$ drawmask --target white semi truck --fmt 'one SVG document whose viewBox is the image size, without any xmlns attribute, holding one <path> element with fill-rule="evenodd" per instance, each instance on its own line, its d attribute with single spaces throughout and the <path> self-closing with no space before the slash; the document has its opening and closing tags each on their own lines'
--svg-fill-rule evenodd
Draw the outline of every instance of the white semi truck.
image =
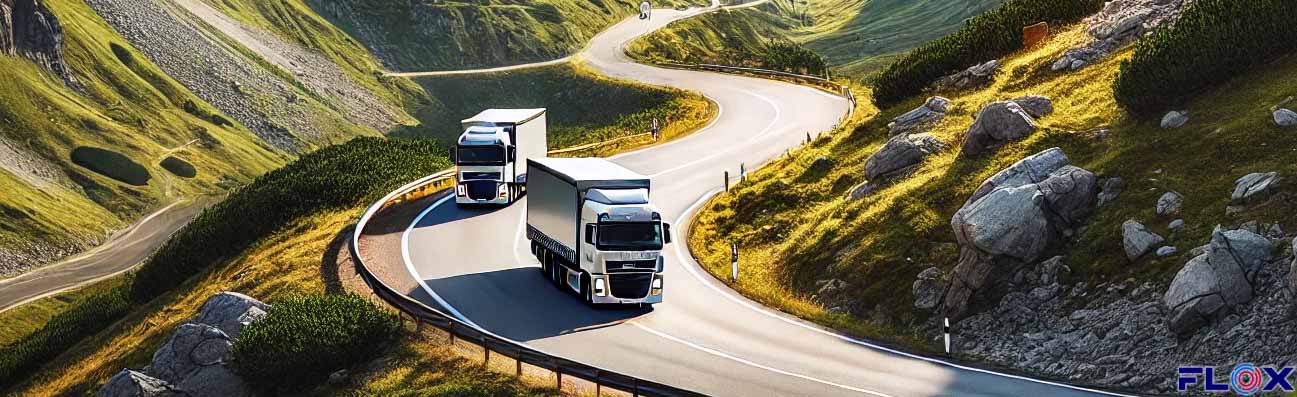
<svg viewBox="0 0 1297 397">
<path fill-rule="evenodd" d="M 671 242 L 670 225 L 663 222 L 659 213 L 649 202 L 650 179 L 602 158 L 533 158 L 528 161 L 527 200 L 526 214 L 528 239 L 533 253 L 541 263 L 541 272 L 555 284 L 573 290 L 590 304 L 653 304 L 662 302 L 663 270 L 662 248 Z"/>
<path fill-rule="evenodd" d="M 529 158 L 544 158 L 547 154 L 547 142 L 546 109 L 489 109 L 461 122 L 465 131 L 458 138 L 455 150 L 456 176 L 457 185 L 455 198 L 457 204 L 510 204 L 523 194 L 526 183 L 526 163 Z"/>
</svg>

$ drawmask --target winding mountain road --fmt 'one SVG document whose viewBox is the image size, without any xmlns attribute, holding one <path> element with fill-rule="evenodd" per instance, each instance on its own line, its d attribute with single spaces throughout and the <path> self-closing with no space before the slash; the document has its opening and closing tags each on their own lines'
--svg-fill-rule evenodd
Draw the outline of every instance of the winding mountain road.
<svg viewBox="0 0 1297 397">
<path fill-rule="evenodd" d="M 848 112 L 848 101 L 818 90 L 771 80 L 653 67 L 632 62 L 621 50 L 633 38 L 700 11 L 656 10 L 653 20 L 628 19 L 595 37 L 579 57 L 598 71 L 612 77 L 701 92 L 719 105 L 720 113 L 712 124 L 684 139 L 612 157 L 615 162 L 652 178 L 652 200 L 675 227 L 676 242 L 666 250 L 664 303 L 638 310 L 595 310 L 543 280 L 523 233 L 526 199 L 501 209 L 463 209 L 443 198 L 364 233 L 359 249 L 376 273 L 408 288 L 411 296 L 487 330 L 551 354 L 651 380 L 718 396 L 825 396 L 848 395 L 899 396 L 1067 396 L 1105 393 L 962 366 L 906 354 L 840 335 L 749 301 L 715 280 L 695 263 L 684 242 L 690 220 L 705 199 L 722 188 L 722 171 L 736 176 L 741 163 L 752 169 L 804 141 L 806 134 L 828 131 Z"/>
</svg>

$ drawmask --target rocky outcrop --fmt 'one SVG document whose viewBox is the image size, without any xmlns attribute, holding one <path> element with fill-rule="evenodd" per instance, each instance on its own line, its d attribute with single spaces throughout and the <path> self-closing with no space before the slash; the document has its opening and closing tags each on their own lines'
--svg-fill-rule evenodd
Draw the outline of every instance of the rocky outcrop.
<svg viewBox="0 0 1297 397">
<path fill-rule="evenodd" d="M 1021 139 L 1035 131 L 1038 127 L 1034 118 L 1020 105 L 1011 101 L 993 102 L 984 108 L 978 115 L 965 136 L 962 152 L 966 155 L 975 156 L 989 152 L 1007 143 Z"/>
<path fill-rule="evenodd" d="M 239 293 L 224 292 L 207 299 L 198 315 L 176 328 L 166 343 L 156 350 L 149 365 L 140 372 L 125 370 L 113 377 L 97 394 L 102 397 L 117 396 L 185 396 L 189 397 L 246 396 L 253 395 L 252 388 L 231 370 L 228 364 L 229 356 L 237 337 L 243 327 L 265 316 L 268 305 Z"/>
<path fill-rule="evenodd" d="M 1272 246 L 1270 241 L 1264 237 L 1247 230 L 1224 231 L 1218 228 L 1213 232 L 1208 252 L 1192 259 L 1178 272 L 1164 297 L 1164 303 L 1171 311 L 1168 327 L 1171 331 L 1183 336 L 1192 334 L 1205 325 L 1229 312 L 1232 307 L 1249 302 L 1253 297 L 1253 284 L 1258 270 L 1272 260 Z"/>
<path fill-rule="evenodd" d="M 935 96 L 927 99 L 923 105 L 899 116 L 893 119 L 888 125 L 891 134 L 894 135 L 919 131 L 929 128 L 944 118 L 948 112 L 951 101 L 943 97 Z"/>
<path fill-rule="evenodd" d="M 0 0 L 0 55 L 21 55 L 40 65 L 61 79 L 70 87 L 81 89 L 80 85 L 72 74 L 62 54 L 63 30 L 57 17 L 39 0 Z"/>
<path fill-rule="evenodd" d="M 865 168 L 866 176 L 869 180 L 873 180 L 900 173 L 922 162 L 927 156 L 947 149 L 948 145 L 929 134 L 920 134 L 914 135 L 902 134 L 891 138 L 881 149 L 866 160 Z"/>
<path fill-rule="evenodd" d="M 1289 109 L 1281 108 L 1273 111 L 1273 119 L 1276 125 L 1283 127 L 1288 127 L 1297 126 L 1297 113 Z"/>
<path fill-rule="evenodd" d="M 984 63 L 972 66 L 967 69 L 951 75 L 943 77 L 934 83 L 934 87 L 939 91 L 958 91 L 985 86 L 991 83 L 994 79 L 994 75 L 1000 71 L 1000 64 L 998 60 L 991 60 Z"/>
<path fill-rule="evenodd" d="M 1265 173 L 1254 173 L 1246 175 L 1235 181 L 1234 189 L 1231 195 L 1231 203 L 1236 204 L 1249 204 L 1257 202 L 1266 198 L 1276 190 L 1280 179 L 1277 172 L 1269 172 Z"/>
<path fill-rule="evenodd" d="M 1051 69 L 1055 71 L 1072 71 L 1081 69 L 1102 59 L 1124 46 L 1150 33 L 1158 27 L 1176 21 L 1184 8 L 1194 0 L 1113 0 L 1106 2 L 1102 10 L 1084 21 L 1089 27 L 1088 33 L 1092 41 L 1082 46 L 1065 51 L 1064 55 L 1052 65 Z"/>
<path fill-rule="evenodd" d="M 1095 174 L 1072 165 L 1061 149 L 1053 148 L 1023 159 L 985 181 L 951 219 L 951 226 L 961 247 L 960 258 L 951 278 L 944 301 L 944 309 L 948 316 L 958 319 L 969 313 L 971 304 L 982 296 L 996 295 L 996 285 L 1023 267 L 1039 260 L 1050 250 L 1059 246 L 1081 223 L 1094 207 L 1098 184 Z"/>
<path fill-rule="evenodd" d="M 1165 241 L 1163 237 L 1147 230 L 1145 226 L 1134 219 L 1131 219 L 1124 222 L 1122 226 L 1123 248 L 1126 256 L 1132 263 L 1142 256 Z"/>
</svg>

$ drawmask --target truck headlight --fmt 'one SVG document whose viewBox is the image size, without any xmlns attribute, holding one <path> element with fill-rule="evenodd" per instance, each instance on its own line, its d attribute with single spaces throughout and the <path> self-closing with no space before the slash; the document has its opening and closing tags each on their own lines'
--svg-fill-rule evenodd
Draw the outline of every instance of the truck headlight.
<svg viewBox="0 0 1297 397">
<path fill-rule="evenodd" d="M 459 184 L 457 187 L 456 192 L 458 196 L 463 196 L 466 194 L 466 190 L 465 185 Z"/>
<path fill-rule="evenodd" d="M 507 197 L 508 193 L 508 185 L 506 184 L 500 184 L 498 187 L 498 197 L 503 198 Z"/>
<path fill-rule="evenodd" d="M 604 278 L 595 278 L 594 281 L 594 291 L 597 296 L 607 296 L 606 284 Z"/>
<path fill-rule="evenodd" d="M 663 279 L 659 276 L 653 280 L 651 287 L 651 295 L 660 295 L 662 292 Z"/>
</svg>

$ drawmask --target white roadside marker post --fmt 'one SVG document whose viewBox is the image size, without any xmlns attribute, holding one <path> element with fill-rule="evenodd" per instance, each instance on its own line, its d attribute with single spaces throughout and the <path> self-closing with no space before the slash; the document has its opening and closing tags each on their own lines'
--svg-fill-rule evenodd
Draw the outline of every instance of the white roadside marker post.
<svg viewBox="0 0 1297 397">
<path fill-rule="evenodd" d="M 950 326 L 950 325 L 948 316 L 942 320 L 944 320 L 944 324 L 943 328 L 945 347 L 945 351 L 948 356 L 951 352 Z"/>
<path fill-rule="evenodd" d="M 745 164 L 741 162 L 740 167 L 740 181 L 745 182 L 746 180 L 746 175 Z"/>
<path fill-rule="evenodd" d="M 736 243 L 732 243 L 732 282 L 737 282 L 738 278 L 739 271 L 738 264 L 738 249 Z"/>
</svg>

